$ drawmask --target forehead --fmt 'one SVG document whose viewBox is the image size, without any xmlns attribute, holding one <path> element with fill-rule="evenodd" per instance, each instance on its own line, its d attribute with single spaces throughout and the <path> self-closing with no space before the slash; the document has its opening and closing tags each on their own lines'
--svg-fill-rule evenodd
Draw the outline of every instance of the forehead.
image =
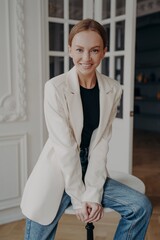
<svg viewBox="0 0 160 240">
<path fill-rule="evenodd" d="M 94 46 L 103 46 L 103 42 L 102 38 L 97 32 L 89 30 L 85 31 L 83 31 L 76 34 L 75 35 L 72 40 L 72 45 L 78 45 L 83 46 L 83 45 L 87 46 L 85 45 Z"/>
</svg>

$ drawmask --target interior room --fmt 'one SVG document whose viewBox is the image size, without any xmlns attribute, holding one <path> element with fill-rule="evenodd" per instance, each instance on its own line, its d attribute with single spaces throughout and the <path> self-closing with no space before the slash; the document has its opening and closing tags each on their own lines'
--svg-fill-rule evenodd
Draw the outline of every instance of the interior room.
<svg viewBox="0 0 160 240">
<path fill-rule="evenodd" d="M 159 216 L 160 204 L 159 206 L 160 200 L 160 153 L 160 120 L 159 116 L 160 112 L 160 103 L 159 99 L 160 85 L 160 70 L 159 66 L 160 58 L 160 11 L 152 13 L 137 17 L 136 30 L 136 46 L 135 69 L 135 93 L 134 102 L 134 130 L 133 153 L 133 173 L 137 176 L 141 178 L 145 184 L 146 188 L 146 192 L 152 201 L 154 207 L 153 212 L 155 213 L 155 217 Z M 155 230 L 155 234 L 158 240 L 158 235 L 159 229 Z"/>
<path fill-rule="evenodd" d="M 130 176 L 139 180 L 145 188 L 145 192 L 153 204 L 153 212 L 145 240 L 160 240 L 160 234 L 160 0 L 40 0 L 0 0 L 0 72 L 1 76 L 0 87 L 0 240 L 22 240 L 25 232 L 25 218 L 20 209 L 20 204 L 25 184 L 35 165 L 48 136 L 45 123 L 43 106 L 44 96 L 44 86 L 47 80 L 70 69 L 74 65 L 68 55 L 68 39 L 69 31 L 73 25 L 83 18 L 93 18 L 102 23 L 107 33 L 107 46 L 108 50 L 98 70 L 110 77 L 116 79 L 122 86 L 123 92 L 116 117 L 113 126 L 113 131 L 107 163 L 109 169 L 121 174 L 120 176 Z M 86 233 L 85 224 L 77 220 L 75 215 L 69 214 L 63 214 L 58 226 L 56 240 L 79 240 L 86 239 Z M 100 221 L 95 223 L 94 240 L 112 240 L 120 217 L 118 213 L 109 210 Z"/>
</svg>

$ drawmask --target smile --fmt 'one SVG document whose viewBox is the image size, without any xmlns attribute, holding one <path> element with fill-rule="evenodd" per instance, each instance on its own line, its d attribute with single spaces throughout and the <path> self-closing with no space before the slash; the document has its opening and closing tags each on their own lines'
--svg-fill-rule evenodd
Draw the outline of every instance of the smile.
<svg viewBox="0 0 160 240">
<path fill-rule="evenodd" d="M 92 66 L 92 64 L 85 64 L 81 63 L 80 65 L 84 67 L 84 68 L 88 68 Z"/>
</svg>

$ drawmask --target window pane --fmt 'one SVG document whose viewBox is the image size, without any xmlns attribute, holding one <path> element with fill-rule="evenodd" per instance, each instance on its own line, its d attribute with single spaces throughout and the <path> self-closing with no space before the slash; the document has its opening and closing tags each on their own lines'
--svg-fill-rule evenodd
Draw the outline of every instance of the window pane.
<svg viewBox="0 0 160 240">
<path fill-rule="evenodd" d="M 125 2 L 127 1 L 123 0 L 116 0 L 116 16 L 123 15 L 125 14 Z"/>
<path fill-rule="evenodd" d="M 69 69 L 71 69 L 74 65 L 72 58 L 70 56 L 69 61 Z"/>
<path fill-rule="evenodd" d="M 125 33 L 125 21 L 120 21 L 116 23 L 116 30 L 115 28 L 116 34 L 115 48 L 116 52 L 118 50 L 124 50 L 124 43 L 125 35 L 124 37 Z"/>
<path fill-rule="evenodd" d="M 106 42 L 107 51 L 110 51 L 110 24 L 107 24 L 103 26 L 106 32 L 107 36 L 107 44 Z"/>
<path fill-rule="evenodd" d="M 110 6 L 111 8 L 110 0 L 103 0 L 102 3 L 102 19 L 105 19 L 110 18 Z"/>
<path fill-rule="evenodd" d="M 50 78 L 51 78 L 63 73 L 64 71 L 64 59 L 65 58 L 61 57 L 50 56 Z"/>
<path fill-rule="evenodd" d="M 83 17 L 83 0 L 69 0 L 69 18 L 72 19 L 81 20 Z"/>
<path fill-rule="evenodd" d="M 119 104 L 117 108 L 117 113 L 116 117 L 119 118 L 123 118 L 123 92 L 121 98 L 121 99 Z"/>
<path fill-rule="evenodd" d="M 69 33 L 74 25 L 73 24 L 69 24 Z"/>
<path fill-rule="evenodd" d="M 124 73 L 123 75 L 124 71 L 124 56 L 119 56 L 115 57 L 115 79 L 121 84 L 123 84 L 123 77 Z"/>
<path fill-rule="evenodd" d="M 64 49 L 64 25 L 59 23 L 51 23 L 50 21 L 49 26 L 49 50 L 52 51 L 63 51 Z"/>
<path fill-rule="evenodd" d="M 103 59 L 102 62 L 102 73 L 108 76 L 109 76 L 109 57 L 107 57 Z"/>
<path fill-rule="evenodd" d="M 49 17 L 51 17 L 64 18 L 64 5 L 63 0 L 49 0 L 48 5 L 48 9 Z"/>
</svg>

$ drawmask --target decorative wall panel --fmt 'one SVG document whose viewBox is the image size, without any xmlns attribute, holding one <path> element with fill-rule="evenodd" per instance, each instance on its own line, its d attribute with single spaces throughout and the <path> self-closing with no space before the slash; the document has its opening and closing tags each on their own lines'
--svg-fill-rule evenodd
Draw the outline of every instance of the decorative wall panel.
<svg viewBox="0 0 160 240">
<path fill-rule="evenodd" d="M 1 136 L 0 139 L 0 210 L 9 208 L 19 206 L 25 182 L 26 182 L 27 176 L 27 138 L 26 134 L 22 135 L 6 136 Z"/>
<path fill-rule="evenodd" d="M 0 93 L 0 122 L 10 122 L 24 120 L 26 119 L 26 86 L 25 82 L 26 78 L 25 67 L 25 58 L 24 25 L 24 0 L 14 0 L 10 1 L 5 0 L 1 0 L 0 17 L 0 35 L 2 36 L 0 40 L 0 50 L 1 54 L 0 59 L 1 84 Z"/>
</svg>

